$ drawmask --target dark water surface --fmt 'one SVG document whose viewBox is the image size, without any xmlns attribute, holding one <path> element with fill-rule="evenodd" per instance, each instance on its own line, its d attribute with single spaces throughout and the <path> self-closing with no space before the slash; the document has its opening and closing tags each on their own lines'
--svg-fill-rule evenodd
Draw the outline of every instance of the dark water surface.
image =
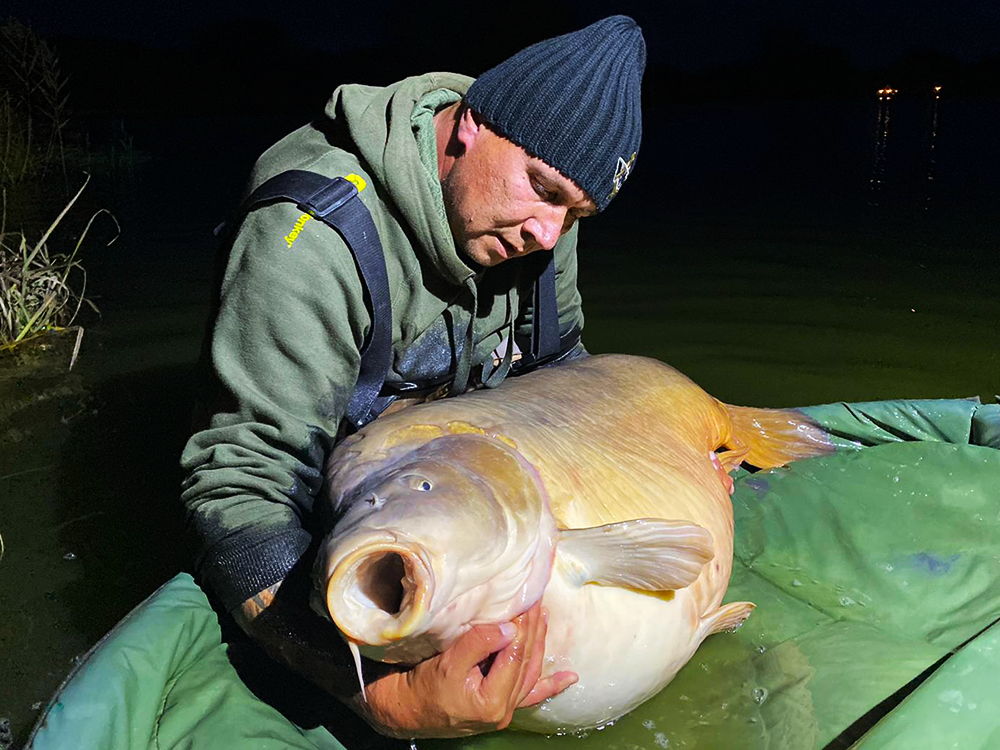
<svg viewBox="0 0 1000 750">
<path fill-rule="evenodd" d="M 996 122 L 996 102 L 965 102 L 942 115 L 935 192 L 927 193 L 925 103 L 913 102 L 891 147 L 884 190 L 873 196 L 870 186 L 874 124 L 872 102 L 765 107 L 690 106 L 648 131 L 649 151 L 611 211 L 583 226 L 579 276 L 587 313 L 586 343 L 592 352 L 625 352 L 658 357 L 684 371 L 715 396 L 732 403 L 777 406 L 894 398 L 983 397 L 1000 393 L 997 196 L 997 156 L 987 124 Z M 111 248 L 99 247 L 111 226 L 98 224 L 85 255 L 90 288 L 104 315 L 87 320 L 80 360 L 67 372 L 71 340 L 0 358 L 0 529 L 6 549 L 0 568 L 0 714 L 10 717 L 22 739 L 40 708 L 79 657 L 140 600 L 185 565 L 179 513 L 177 457 L 187 435 L 193 370 L 207 308 L 214 246 L 210 231 L 232 206 L 254 156 L 298 122 L 267 120 L 211 120 L 192 118 L 130 123 L 136 146 L 149 157 L 130 177 L 93 185 L 88 204 L 113 207 L 123 231 Z"/>
</svg>

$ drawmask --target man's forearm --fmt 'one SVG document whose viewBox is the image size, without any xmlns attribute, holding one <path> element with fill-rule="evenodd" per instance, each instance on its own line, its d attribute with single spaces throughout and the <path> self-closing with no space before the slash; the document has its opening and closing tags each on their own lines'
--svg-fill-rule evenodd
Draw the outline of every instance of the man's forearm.
<svg viewBox="0 0 1000 750">
<path fill-rule="evenodd" d="M 362 697 L 353 659 L 337 628 L 330 622 L 320 617 L 307 606 L 307 591 L 302 582 L 285 580 L 263 590 L 244 602 L 233 614 L 237 624 L 275 661 L 312 682 L 370 721 L 365 701 Z M 364 680 L 369 683 L 397 670 L 389 666 L 365 660 Z"/>
<path fill-rule="evenodd" d="M 324 628 L 315 628 L 308 618 L 324 623 L 316 614 L 306 608 L 290 608 L 278 599 L 279 582 L 250 598 L 233 613 L 238 624 L 275 661 L 312 682 L 356 713 L 381 734 L 398 737 L 409 736 L 418 730 L 406 731 L 394 714 L 407 715 L 405 708 L 397 707 L 399 690 L 391 683 L 396 679 L 405 679 L 405 673 L 391 666 L 365 660 L 364 677 L 368 699 L 375 692 L 386 697 L 382 711 L 362 695 L 353 660 L 338 632 L 326 633 Z M 418 717 L 412 717 L 414 727 L 419 727 Z M 310 639 L 320 641 L 311 644 Z"/>
<path fill-rule="evenodd" d="M 250 598 L 238 609 L 236 616 L 250 636 L 274 659 L 339 699 L 380 733 L 396 737 L 453 737 L 497 730 L 508 726 L 516 708 L 534 705 L 558 693 L 576 681 L 576 674 L 560 671 L 541 680 L 546 624 L 540 601 L 511 623 L 475 626 L 442 653 L 408 669 L 365 660 L 364 672 L 367 700 L 362 697 L 351 656 L 335 626 L 308 609 L 308 587 L 299 575 L 293 575 Z M 484 675 L 481 665 L 492 653 L 497 655 Z"/>
<path fill-rule="evenodd" d="M 237 623 L 247 634 L 251 636 L 250 627 L 257 617 L 263 613 L 273 602 L 282 582 L 280 581 L 259 592 L 244 602 L 238 609 L 233 612 L 233 616 Z"/>
</svg>

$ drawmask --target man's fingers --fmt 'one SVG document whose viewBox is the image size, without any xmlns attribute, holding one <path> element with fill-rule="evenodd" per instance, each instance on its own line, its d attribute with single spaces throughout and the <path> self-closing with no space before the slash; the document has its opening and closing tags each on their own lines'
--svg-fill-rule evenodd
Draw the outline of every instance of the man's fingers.
<svg viewBox="0 0 1000 750">
<path fill-rule="evenodd" d="M 540 657 L 544 655 L 544 643 L 545 621 L 540 600 L 514 621 L 519 623 L 519 631 L 524 634 L 517 688 L 512 696 L 512 705 L 516 706 L 527 695 L 540 673 L 541 666 Z M 535 675 L 531 675 L 536 659 L 538 669 Z"/>
<path fill-rule="evenodd" d="M 520 703 L 518 707 L 523 708 L 535 705 L 561 692 L 578 681 L 578 674 L 568 671 L 562 671 L 537 681 L 531 691 Z"/>
<path fill-rule="evenodd" d="M 545 641 L 547 629 L 547 612 L 539 607 L 535 621 L 532 625 L 527 625 L 533 629 L 533 637 L 527 646 L 525 664 L 521 685 L 517 697 L 517 705 L 521 704 L 532 691 L 542 672 L 545 649 Z"/>
<path fill-rule="evenodd" d="M 527 649 L 534 640 L 534 629 L 538 615 L 537 605 L 513 620 L 511 624 L 516 627 L 517 634 L 511 642 L 497 654 L 489 672 L 484 679 L 482 687 L 488 698 L 502 698 L 510 701 L 511 708 L 516 706 L 525 675 Z"/>
<path fill-rule="evenodd" d="M 483 625 L 475 626 L 462 636 L 449 648 L 448 652 L 455 663 L 464 673 L 472 669 L 485 660 L 492 654 L 508 647 L 517 635 L 517 627 L 510 623 L 503 623 L 498 625 Z"/>
</svg>

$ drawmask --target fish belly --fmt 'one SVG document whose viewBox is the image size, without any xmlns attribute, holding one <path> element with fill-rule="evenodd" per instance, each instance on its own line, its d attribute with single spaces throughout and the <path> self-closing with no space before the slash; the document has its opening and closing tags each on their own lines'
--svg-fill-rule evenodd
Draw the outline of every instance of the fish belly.
<svg viewBox="0 0 1000 750">
<path fill-rule="evenodd" d="M 580 675 L 577 683 L 544 703 L 515 713 L 512 726 L 522 730 L 545 733 L 561 733 L 605 725 L 633 709 L 660 691 L 692 656 L 705 636 L 700 624 L 700 605 L 691 587 L 676 592 L 670 602 L 661 597 L 614 587 L 595 585 L 578 586 L 557 575 L 551 580 L 544 597 L 544 604 L 550 613 L 543 675 L 569 669 Z M 721 600 L 723 591 L 719 590 L 712 598 Z"/>
</svg>

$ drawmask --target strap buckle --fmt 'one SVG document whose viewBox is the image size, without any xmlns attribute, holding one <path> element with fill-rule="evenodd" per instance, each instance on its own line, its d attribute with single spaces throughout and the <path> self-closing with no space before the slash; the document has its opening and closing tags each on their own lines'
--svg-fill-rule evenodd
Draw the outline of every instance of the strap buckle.
<svg viewBox="0 0 1000 750">
<path fill-rule="evenodd" d="M 338 209 L 349 200 L 358 194 L 358 189 L 354 184 L 341 177 L 337 177 L 323 185 L 298 205 L 300 209 L 316 218 L 322 219 Z"/>
</svg>

